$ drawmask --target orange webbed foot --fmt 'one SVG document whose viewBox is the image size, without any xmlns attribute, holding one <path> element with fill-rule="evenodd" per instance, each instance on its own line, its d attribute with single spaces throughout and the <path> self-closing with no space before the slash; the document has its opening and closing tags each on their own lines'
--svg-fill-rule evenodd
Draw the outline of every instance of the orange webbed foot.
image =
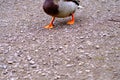
<svg viewBox="0 0 120 80">
<path fill-rule="evenodd" d="M 75 21 L 74 16 L 72 13 L 72 19 L 66 23 L 70 25 L 74 24 Z"/>
<path fill-rule="evenodd" d="M 44 28 L 48 29 L 52 29 L 54 27 L 53 24 L 50 24 L 44 27 Z"/>
<path fill-rule="evenodd" d="M 54 27 L 53 24 L 55 17 L 52 17 L 52 19 L 49 25 L 45 26 L 44 28 L 48 29 L 52 29 Z"/>
<path fill-rule="evenodd" d="M 74 24 L 74 20 L 71 20 L 66 23 L 70 25 Z"/>
</svg>

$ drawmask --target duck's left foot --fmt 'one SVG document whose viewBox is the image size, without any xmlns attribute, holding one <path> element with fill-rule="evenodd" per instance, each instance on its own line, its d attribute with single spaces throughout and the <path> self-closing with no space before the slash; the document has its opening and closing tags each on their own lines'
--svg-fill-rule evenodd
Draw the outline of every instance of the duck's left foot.
<svg viewBox="0 0 120 80">
<path fill-rule="evenodd" d="M 74 24 L 74 20 L 71 20 L 66 23 L 70 25 Z"/>
<path fill-rule="evenodd" d="M 44 27 L 44 28 L 48 29 L 52 29 L 54 27 L 53 24 L 50 24 Z"/>
<path fill-rule="evenodd" d="M 74 16 L 72 13 L 72 19 L 66 23 L 70 25 L 74 24 L 75 21 Z"/>
<path fill-rule="evenodd" d="M 52 17 L 52 19 L 49 25 L 45 26 L 44 28 L 48 29 L 52 29 L 54 27 L 53 24 L 55 17 Z"/>
</svg>

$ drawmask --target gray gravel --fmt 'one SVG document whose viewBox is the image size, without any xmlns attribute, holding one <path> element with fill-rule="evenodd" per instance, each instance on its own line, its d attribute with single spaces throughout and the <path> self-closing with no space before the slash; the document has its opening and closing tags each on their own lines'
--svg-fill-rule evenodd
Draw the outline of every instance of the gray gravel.
<svg viewBox="0 0 120 80">
<path fill-rule="evenodd" d="M 120 0 L 81 0 L 80 4 L 85 8 L 81 9 L 78 9 L 75 14 L 76 21 L 74 25 L 67 25 L 66 23 L 71 17 L 61 19 L 56 18 L 55 24 L 55 28 L 49 30 L 42 28 L 50 22 L 51 17 L 45 14 L 42 8 L 43 0 L 0 0 L 0 80 L 120 80 Z"/>
</svg>

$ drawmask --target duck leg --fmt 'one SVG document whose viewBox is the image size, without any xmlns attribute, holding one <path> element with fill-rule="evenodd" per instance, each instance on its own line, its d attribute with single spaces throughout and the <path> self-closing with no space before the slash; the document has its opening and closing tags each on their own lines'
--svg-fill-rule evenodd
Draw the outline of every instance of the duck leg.
<svg viewBox="0 0 120 80">
<path fill-rule="evenodd" d="M 49 29 L 51 29 L 55 26 L 53 26 L 54 19 L 55 21 L 55 17 L 52 17 L 52 19 L 50 23 L 51 24 L 49 24 L 43 28 Z"/>
<path fill-rule="evenodd" d="M 69 24 L 71 25 L 74 24 L 75 20 L 74 18 L 74 14 L 72 14 L 72 19 L 66 23 Z"/>
</svg>

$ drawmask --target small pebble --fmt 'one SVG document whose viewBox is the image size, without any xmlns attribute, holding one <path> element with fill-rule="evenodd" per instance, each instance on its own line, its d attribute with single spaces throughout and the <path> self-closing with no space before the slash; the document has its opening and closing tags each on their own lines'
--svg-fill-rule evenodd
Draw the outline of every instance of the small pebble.
<svg viewBox="0 0 120 80">
<path fill-rule="evenodd" d="M 95 46 L 96 49 L 100 49 L 100 46 L 98 45 Z"/>
<path fill-rule="evenodd" d="M 7 69 L 7 65 L 0 65 L 0 68 L 3 69 Z"/>
<path fill-rule="evenodd" d="M 81 62 L 77 65 L 81 66 L 85 63 L 83 62 Z"/>
<path fill-rule="evenodd" d="M 36 49 L 35 52 L 38 52 L 40 50 Z"/>
<path fill-rule="evenodd" d="M 32 57 L 28 56 L 27 55 L 27 59 L 28 61 L 32 60 Z"/>
<path fill-rule="evenodd" d="M 38 39 L 34 37 L 34 38 L 31 39 L 34 41 L 36 41 Z"/>
<path fill-rule="evenodd" d="M 84 36 L 81 36 L 80 39 L 84 39 Z"/>
<path fill-rule="evenodd" d="M 28 62 L 31 64 L 29 65 L 34 65 L 36 63 L 32 60 Z"/>
<path fill-rule="evenodd" d="M 10 80 L 18 80 L 15 78 L 10 78 Z"/>
<path fill-rule="evenodd" d="M 57 52 L 63 49 L 63 47 L 61 46 L 57 49 L 56 50 Z"/>
<path fill-rule="evenodd" d="M 31 65 L 32 68 L 37 68 L 37 65 L 33 64 L 35 65 Z"/>
<path fill-rule="evenodd" d="M 61 76 L 57 76 L 53 79 L 56 80 L 57 80 L 61 78 Z"/>
<path fill-rule="evenodd" d="M 46 76 L 46 73 L 41 73 L 42 76 Z"/>
<path fill-rule="evenodd" d="M 74 64 L 67 64 L 66 67 L 70 67 L 74 66 Z"/>
<path fill-rule="evenodd" d="M 21 30 L 20 33 L 23 33 L 25 31 Z"/>
<path fill-rule="evenodd" d="M 8 64 L 13 64 L 15 62 L 13 61 L 8 61 Z"/>
<path fill-rule="evenodd" d="M 81 45 L 77 48 L 80 49 L 84 49 L 84 47 L 85 46 Z"/>
<path fill-rule="evenodd" d="M 90 70 L 85 70 L 86 72 L 90 72 Z"/>
</svg>

